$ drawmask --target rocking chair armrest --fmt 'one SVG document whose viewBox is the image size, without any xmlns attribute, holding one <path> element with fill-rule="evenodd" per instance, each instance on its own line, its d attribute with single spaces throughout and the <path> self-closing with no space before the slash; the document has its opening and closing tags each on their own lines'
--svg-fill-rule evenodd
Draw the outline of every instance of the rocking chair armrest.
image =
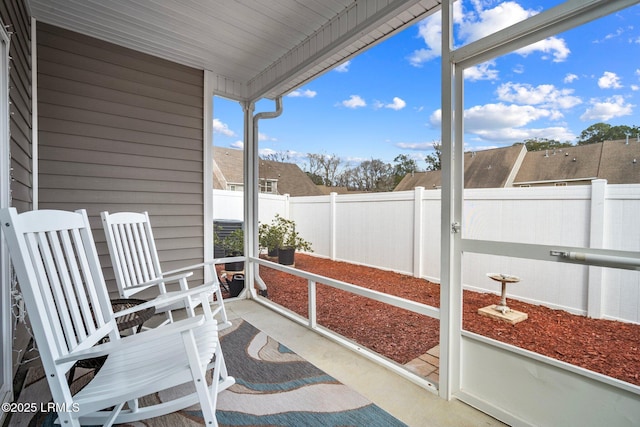
<svg viewBox="0 0 640 427">
<path fill-rule="evenodd" d="M 167 275 L 138 284 L 127 287 L 129 289 L 144 288 L 169 282 L 177 282 L 185 278 L 187 278 L 193 275 L 193 272 L 187 272 L 180 274 L 175 274 L 167 276 Z"/>
<path fill-rule="evenodd" d="M 134 313 L 138 311 L 145 310 L 149 308 L 168 305 L 173 303 L 184 300 L 188 297 L 203 294 L 213 294 L 217 289 L 217 285 L 214 283 L 208 283 L 190 289 L 171 292 L 164 294 L 162 294 L 154 299 L 141 304 L 136 305 L 130 308 L 114 313 L 114 319 Z"/>
<path fill-rule="evenodd" d="M 165 272 L 163 274 L 174 274 L 189 270 L 189 271 L 194 270 L 199 268 L 213 265 L 226 263 L 231 259 L 236 259 L 236 258 L 244 260 L 246 258 L 243 256 L 238 256 L 240 257 L 235 257 L 217 258 L 205 261 L 205 262 L 183 267 Z"/>
<path fill-rule="evenodd" d="M 75 361 L 103 356 L 107 356 L 118 349 L 132 345 L 140 345 L 146 342 L 153 341 L 162 337 L 192 329 L 205 324 L 205 318 L 202 314 L 198 316 L 191 317 L 178 321 L 160 326 L 160 327 L 148 330 L 143 333 L 127 336 L 120 339 L 103 343 L 90 348 L 72 352 L 56 360 L 56 364 L 62 364 Z"/>
<path fill-rule="evenodd" d="M 203 262 L 202 262 L 198 264 L 189 265 L 185 267 L 176 268 L 175 270 L 171 270 L 163 272 L 163 274 L 178 274 L 183 272 L 184 271 L 189 271 L 194 270 L 198 268 L 205 267 L 208 265 L 221 263 L 223 261 L 220 259 L 212 259 L 214 260 Z"/>
</svg>

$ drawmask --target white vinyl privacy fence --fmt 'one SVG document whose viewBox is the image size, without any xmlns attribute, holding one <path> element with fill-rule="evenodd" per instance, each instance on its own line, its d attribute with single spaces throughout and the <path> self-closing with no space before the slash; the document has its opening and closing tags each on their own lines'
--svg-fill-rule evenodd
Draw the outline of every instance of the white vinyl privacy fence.
<svg viewBox="0 0 640 427">
<path fill-rule="evenodd" d="M 439 283 L 440 270 L 440 191 L 417 188 L 413 191 L 368 194 L 297 197 L 260 195 L 260 222 L 268 222 L 277 213 L 295 220 L 297 229 L 304 238 L 312 243 L 315 255 L 412 275 Z M 640 185 L 607 185 L 605 180 L 595 180 L 591 186 L 541 187 L 466 190 L 462 238 L 494 241 L 609 249 L 640 252 Z M 624 270 L 467 253 L 463 261 L 463 280 L 467 288 L 499 294 L 499 285 L 486 277 L 490 271 L 518 275 L 522 280 L 508 288 L 508 297 L 586 315 L 640 323 L 640 271 Z M 215 190 L 214 195 L 214 218 L 242 219 L 242 193 Z"/>
</svg>

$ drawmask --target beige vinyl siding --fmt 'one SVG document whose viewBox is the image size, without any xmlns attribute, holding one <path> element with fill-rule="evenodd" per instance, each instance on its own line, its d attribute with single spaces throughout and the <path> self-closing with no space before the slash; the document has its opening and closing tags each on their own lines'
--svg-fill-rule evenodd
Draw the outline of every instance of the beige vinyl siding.
<svg viewBox="0 0 640 427">
<path fill-rule="evenodd" d="M 113 291 L 115 287 L 99 218 L 100 211 L 149 211 L 163 268 L 170 269 L 203 261 L 203 72 L 39 22 L 37 30 L 38 56 L 38 90 L 40 170 L 40 208 L 73 210 L 81 208 L 87 209 L 95 230 L 94 234 L 109 286 Z M 203 273 L 199 271 L 194 279 L 200 280 Z"/>
<path fill-rule="evenodd" d="M 11 180 L 10 184 L 11 196 L 11 205 L 22 212 L 32 209 L 33 195 L 32 129 L 31 48 L 31 20 L 24 1 L 4 1 L 0 3 L 0 17 L 11 36 L 9 50 L 10 57 L 9 86 L 10 113 L 9 124 L 10 129 Z M 31 334 L 26 328 L 24 324 L 11 317 L 12 333 L 11 340 L 6 342 L 12 346 L 12 371 L 14 376 L 31 339 Z"/>
<path fill-rule="evenodd" d="M 32 209 L 33 196 L 32 189 L 32 128 L 31 51 L 31 19 L 23 1 L 1 2 L 0 9 L 0 15 L 4 24 L 8 26 L 8 30 L 11 34 L 10 49 L 10 83 L 9 95 L 10 99 L 11 169 L 11 191 L 12 205 L 22 212 Z"/>
</svg>

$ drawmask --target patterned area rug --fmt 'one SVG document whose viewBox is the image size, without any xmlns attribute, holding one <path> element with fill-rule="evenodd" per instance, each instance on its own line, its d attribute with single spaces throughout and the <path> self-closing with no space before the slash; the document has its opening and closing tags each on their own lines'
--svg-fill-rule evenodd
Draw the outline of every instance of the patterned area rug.
<svg viewBox="0 0 640 427">
<path fill-rule="evenodd" d="M 220 426 L 370 426 L 389 427 L 405 425 L 358 393 L 339 382 L 247 322 L 236 320 L 233 326 L 221 332 L 221 342 L 229 373 L 236 378 L 236 384 L 219 394 L 216 414 Z M 132 424 L 136 426 L 203 426 L 203 419 L 198 405 L 172 414 Z M 39 396 L 40 401 L 46 402 L 47 385 L 41 375 L 42 370 L 36 366 L 29 368 L 19 401 L 32 402 Z M 37 413 L 13 417 L 9 426 L 52 426 L 56 414 Z M 149 400 L 162 400 L 170 398 L 173 393 L 182 393 L 183 389 L 152 395 Z M 73 384 L 79 386 L 86 382 L 91 373 L 79 372 Z"/>
</svg>

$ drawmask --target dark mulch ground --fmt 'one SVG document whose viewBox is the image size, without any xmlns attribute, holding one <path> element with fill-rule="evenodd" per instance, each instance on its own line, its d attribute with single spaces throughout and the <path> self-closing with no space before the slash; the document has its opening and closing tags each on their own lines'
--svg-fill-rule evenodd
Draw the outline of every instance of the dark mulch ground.
<svg viewBox="0 0 640 427">
<path fill-rule="evenodd" d="M 640 386 L 640 325 L 606 320 L 591 319 L 552 309 L 508 299 L 509 308 L 527 313 L 529 317 L 526 321 L 513 325 L 477 314 L 477 309 L 499 302 L 498 295 L 464 291 L 464 329 L 631 383 Z M 317 308 L 318 323 L 399 363 L 403 364 L 425 353 L 439 342 L 439 324 L 437 320 L 409 312 L 323 285 L 317 284 Z M 439 285 L 401 274 L 300 254 L 296 254 L 296 268 L 433 306 L 439 308 Z M 268 287 L 269 299 L 307 318 L 308 293 L 306 280 L 263 267 L 259 270 Z"/>
</svg>

